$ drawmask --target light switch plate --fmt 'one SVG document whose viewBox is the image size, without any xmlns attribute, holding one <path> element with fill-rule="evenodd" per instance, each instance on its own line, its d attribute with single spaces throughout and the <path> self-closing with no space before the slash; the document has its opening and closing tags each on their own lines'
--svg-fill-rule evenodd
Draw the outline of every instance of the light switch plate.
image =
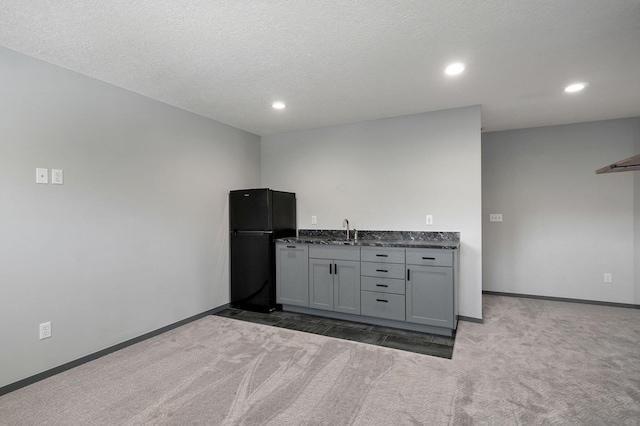
<svg viewBox="0 0 640 426">
<path fill-rule="evenodd" d="M 433 225 L 433 215 L 426 215 L 426 225 Z"/>
<path fill-rule="evenodd" d="M 47 184 L 48 182 L 48 169 L 44 168 L 37 168 L 36 171 L 36 183 L 43 184 Z"/>
</svg>

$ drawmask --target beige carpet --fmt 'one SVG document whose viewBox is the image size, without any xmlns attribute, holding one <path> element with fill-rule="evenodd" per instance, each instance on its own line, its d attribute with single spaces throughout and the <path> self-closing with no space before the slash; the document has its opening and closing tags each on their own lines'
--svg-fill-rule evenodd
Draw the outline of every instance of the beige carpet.
<svg viewBox="0 0 640 426">
<path fill-rule="evenodd" d="M 460 323 L 452 360 L 437 358 L 214 316 L 210 316 L 4 396 L 0 397 L 0 425 L 154 425 L 159 424 L 184 425 L 419 425 L 640 425 L 640 310 L 492 296 L 484 296 L 485 324 Z"/>
</svg>

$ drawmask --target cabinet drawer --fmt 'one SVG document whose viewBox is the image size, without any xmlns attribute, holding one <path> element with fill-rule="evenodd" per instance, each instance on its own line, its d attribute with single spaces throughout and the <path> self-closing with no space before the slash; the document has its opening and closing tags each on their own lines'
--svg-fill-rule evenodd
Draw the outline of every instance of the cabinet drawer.
<svg viewBox="0 0 640 426">
<path fill-rule="evenodd" d="M 361 275 L 366 276 L 374 277 L 389 278 L 404 279 L 405 275 L 405 265 L 403 264 L 378 263 L 368 262 L 361 262 Z"/>
<path fill-rule="evenodd" d="M 363 247 L 361 249 L 361 260 L 369 262 L 390 263 L 405 263 L 405 248 Z"/>
<path fill-rule="evenodd" d="M 309 258 L 327 259 L 336 260 L 347 260 L 360 261 L 360 247 L 346 246 L 322 245 L 309 245 Z"/>
<path fill-rule="evenodd" d="M 361 291 L 361 313 L 362 315 L 393 320 L 405 321 L 405 297 L 401 295 L 377 292 L 365 291 Z"/>
<path fill-rule="evenodd" d="M 361 279 L 361 289 L 363 290 L 387 293 L 391 293 L 405 295 L 405 279 L 398 279 L 382 278 L 362 276 Z"/>
<path fill-rule="evenodd" d="M 406 263 L 414 265 L 435 266 L 453 266 L 453 253 L 451 250 L 431 249 L 406 249 Z"/>
</svg>

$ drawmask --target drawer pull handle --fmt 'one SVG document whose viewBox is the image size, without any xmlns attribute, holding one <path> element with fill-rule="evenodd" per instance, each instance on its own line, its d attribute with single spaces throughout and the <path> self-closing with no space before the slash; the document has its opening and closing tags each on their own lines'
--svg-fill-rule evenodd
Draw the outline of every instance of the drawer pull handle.
<svg viewBox="0 0 640 426">
<path fill-rule="evenodd" d="M 376 254 L 377 257 L 388 257 L 388 255 L 384 254 Z"/>
<path fill-rule="evenodd" d="M 384 288 L 388 287 L 388 285 L 380 284 L 376 284 L 377 287 L 386 287 Z"/>
<path fill-rule="evenodd" d="M 388 300 L 380 299 L 376 299 L 376 301 L 381 302 L 388 303 Z"/>
<path fill-rule="evenodd" d="M 407 269 L 407 280 L 410 281 L 410 269 Z"/>
<path fill-rule="evenodd" d="M 287 248 L 296 248 L 296 246 L 287 246 Z"/>
<path fill-rule="evenodd" d="M 388 270 L 380 269 L 376 269 L 377 272 L 383 272 L 388 273 Z"/>
<path fill-rule="evenodd" d="M 435 257 L 422 257 L 423 260 L 435 260 Z"/>
</svg>

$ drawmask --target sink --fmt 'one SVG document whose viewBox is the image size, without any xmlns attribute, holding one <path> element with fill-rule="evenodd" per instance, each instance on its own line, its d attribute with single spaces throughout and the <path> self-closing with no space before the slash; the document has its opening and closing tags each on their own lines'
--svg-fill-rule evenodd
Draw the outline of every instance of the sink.
<svg viewBox="0 0 640 426">
<path fill-rule="evenodd" d="M 325 241 L 329 244 L 333 244 L 338 245 L 342 244 L 343 245 L 355 245 L 355 241 L 354 240 L 338 239 L 325 239 Z"/>
</svg>

